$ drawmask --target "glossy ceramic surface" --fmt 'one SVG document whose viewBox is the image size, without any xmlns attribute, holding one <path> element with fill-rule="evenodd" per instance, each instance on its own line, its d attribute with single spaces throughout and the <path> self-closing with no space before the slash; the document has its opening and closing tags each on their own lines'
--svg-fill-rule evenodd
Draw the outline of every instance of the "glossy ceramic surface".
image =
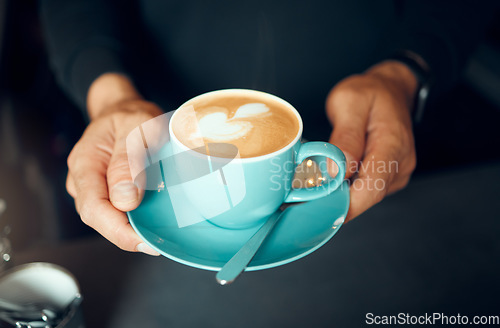
<svg viewBox="0 0 500 328">
<path fill-rule="evenodd" d="M 127 213 L 132 226 L 145 242 L 161 254 L 175 261 L 197 268 L 216 271 L 220 269 L 246 242 L 258 230 L 259 226 L 237 230 L 220 228 L 206 221 L 185 227 L 179 229 L 167 191 L 147 191 L 140 206 L 135 210 Z M 283 265 L 299 259 L 311 253 L 323 245 L 335 235 L 343 223 L 349 207 L 349 190 L 348 185 L 345 181 L 337 190 L 325 197 L 289 208 L 284 214 L 272 232 L 247 268 L 247 271 L 260 270 Z"/>
</svg>

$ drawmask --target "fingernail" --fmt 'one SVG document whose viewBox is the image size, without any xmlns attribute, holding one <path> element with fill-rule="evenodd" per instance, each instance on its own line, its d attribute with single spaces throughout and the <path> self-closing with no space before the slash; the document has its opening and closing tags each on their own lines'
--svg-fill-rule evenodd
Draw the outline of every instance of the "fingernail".
<svg viewBox="0 0 500 328">
<path fill-rule="evenodd" d="M 113 203 L 130 203 L 138 200 L 138 189 L 133 183 L 129 182 L 120 182 L 112 188 L 110 197 Z"/>
<path fill-rule="evenodd" d="M 148 245 L 145 243 L 141 243 L 136 246 L 136 250 L 143 253 L 154 256 L 159 256 L 160 254 L 154 250 Z"/>
</svg>

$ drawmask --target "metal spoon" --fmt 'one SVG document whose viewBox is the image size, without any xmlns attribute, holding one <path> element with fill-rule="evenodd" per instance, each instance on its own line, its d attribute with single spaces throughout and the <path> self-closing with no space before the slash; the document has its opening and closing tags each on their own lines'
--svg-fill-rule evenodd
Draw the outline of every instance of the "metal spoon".
<svg viewBox="0 0 500 328">
<path fill-rule="evenodd" d="M 226 285 L 231 283 L 244 271 L 259 249 L 264 241 L 271 232 L 276 224 L 280 219 L 287 208 L 303 203 L 301 201 L 296 203 L 285 203 L 274 213 L 273 213 L 263 225 L 247 242 L 221 269 L 216 275 L 217 282 L 222 285 Z M 322 185 L 325 179 L 319 166 L 314 160 L 308 159 L 302 162 L 296 169 L 292 184 L 292 188 L 300 188 L 318 186 Z"/>
<path fill-rule="evenodd" d="M 219 284 L 224 285 L 232 283 L 246 268 L 257 252 L 264 241 L 273 229 L 287 208 L 302 203 L 288 203 L 282 205 L 276 212 L 271 215 L 268 219 L 261 227 L 231 259 L 226 263 L 216 275 L 216 279 Z"/>
</svg>

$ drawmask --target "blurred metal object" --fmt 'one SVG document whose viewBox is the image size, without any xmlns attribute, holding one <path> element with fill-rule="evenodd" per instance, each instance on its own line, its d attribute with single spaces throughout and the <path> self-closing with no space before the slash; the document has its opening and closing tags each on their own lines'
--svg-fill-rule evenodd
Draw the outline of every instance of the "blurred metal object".
<svg viewBox="0 0 500 328">
<path fill-rule="evenodd" d="M 59 328 L 84 328 L 83 316 L 80 306 L 82 299 L 76 279 L 70 272 L 56 265 L 48 263 L 31 263 L 15 267 L 3 273 L 0 277 L 0 327 L 28 327 Z"/>
<path fill-rule="evenodd" d="M 0 218 L 1 216 L 5 211 L 7 206 L 6 203 L 6 201 L 5 200 L 0 198 Z"/>
<path fill-rule="evenodd" d="M 6 300 L 0 298 L 0 321 L 16 327 L 43 327 L 48 328 L 65 327 L 62 323 L 65 318 L 74 310 L 78 308 L 82 300 L 81 294 L 77 294 L 72 302 L 64 309 L 59 311 L 46 304 L 37 304 L 33 303 L 23 304 L 19 304 Z"/>
<path fill-rule="evenodd" d="M 11 245 L 10 241 L 7 237 L 10 233 L 10 227 L 11 226 L 7 225 L 2 228 L 2 223 L 1 218 L 7 207 L 5 200 L 1 199 L 0 200 L 0 256 L 0 272 L 6 269 L 11 260 Z"/>
<path fill-rule="evenodd" d="M 0 272 L 7 268 L 10 263 L 11 259 L 11 245 L 10 241 L 7 237 L 7 236 L 10 232 L 10 228 L 11 227 L 7 226 L 0 231 Z"/>
</svg>

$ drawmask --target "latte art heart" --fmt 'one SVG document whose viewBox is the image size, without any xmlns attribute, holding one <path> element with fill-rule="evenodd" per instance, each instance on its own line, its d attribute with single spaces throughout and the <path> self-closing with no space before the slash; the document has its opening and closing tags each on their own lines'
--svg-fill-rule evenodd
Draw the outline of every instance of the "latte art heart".
<svg viewBox="0 0 500 328">
<path fill-rule="evenodd" d="M 200 136 L 206 139 L 219 142 L 232 140 L 243 137 L 246 134 L 252 129 L 252 125 L 250 122 L 242 121 L 232 122 L 227 118 L 227 114 L 219 112 L 208 114 L 198 121 Z M 194 137 L 198 137 L 196 134 Z"/>
<path fill-rule="evenodd" d="M 176 113 L 173 125 L 174 133 L 183 144 L 192 149 L 198 148 L 210 143 L 221 144 L 227 143 L 237 146 L 240 158 L 256 157 L 274 152 L 286 146 L 292 142 L 299 132 L 299 122 L 295 114 L 288 106 L 277 101 L 270 100 L 268 97 L 250 94 L 243 91 L 240 95 L 225 96 L 221 95 L 214 95 L 198 98 L 188 102 Z M 220 153 L 209 155 L 219 157 L 227 157 L 221 148 Z"/>
<path fill-rule="evenodd" d="M 228 141 L 244 137 L 253 127 L 252 122 L 246 119 L 264 115 L 269 112 L 269 108 L 265 104 L 257 103 L 241 105 L 236 111 L 232 118 L 228 119 L 227 108 L 215 107 L 212 109 L 206 109 L 211 112 L 203 116 L 198 122 L 198 131 L 191 136 L 191 139 L 200 138 L 204 138 L 216 142 L 221 142 Z"/>
<path fill-rule="evenodd" d="M 270 109 L 265 104 L 259 103 L 249 103 L 239 107 L 233 117 L 233 119 L 238 118 L 249 117 L 253 117 L 267 113 L 269 113 Z"/>
</svg>

